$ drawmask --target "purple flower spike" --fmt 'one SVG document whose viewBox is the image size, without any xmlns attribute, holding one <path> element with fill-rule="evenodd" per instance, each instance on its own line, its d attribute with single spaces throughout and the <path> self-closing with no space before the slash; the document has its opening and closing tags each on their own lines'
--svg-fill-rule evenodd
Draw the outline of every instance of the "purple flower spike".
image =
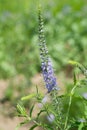
<svg viewBox="0 0 87 130">
<path fill-rule="evenodd" d="M 54 70 L 53 72 L 52 64 L 50 58 L 49 58 L 47 62 L 42 62 L 41 69 L 42 67 L 42 72 L 45 83 L 46 87 L 48 89 L 48 93 L 49 92 L 53 90 L 56 89 L 57 83 L 56 84 L 56 79 L 54 75 Z"/>
<path fill-rule="evenodd" d="M 41 65 L 42 72 L 45 84 L 45 85 L 48 90 L 48 92 L 50 92 L 55 89 L 57 89 L 57 87 L 56 78 L 55 78 L 53 69 L 51 61 L 48 54 L 48 50 L 46 44 L 44 33 L 43 26 L 43 21 L 40 9 L 39 10 L 39 18 L 38 16 L 39 22 L 39 47 L 40 51 Z"/>
</svg>

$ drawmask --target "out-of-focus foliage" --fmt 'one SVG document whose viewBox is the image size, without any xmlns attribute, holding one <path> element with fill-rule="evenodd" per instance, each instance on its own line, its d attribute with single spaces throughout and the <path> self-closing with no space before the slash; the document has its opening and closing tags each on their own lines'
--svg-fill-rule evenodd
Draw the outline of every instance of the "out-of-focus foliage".
<svg viewBox="0 0 87 130">
<path fill-rule="evenodd" d="M 37 72 L 37 70 L 40 70 L 38 54 L 38 23 L 37 17 L 38 5 L 38 1 L 32 0 L 11 0 L 13 1 L 5 0 L 0 0 L 0 77 L 4 77 L 5 78 L 18 74 L 23 74 L 27 77 L 31 76 Z M 66 67 L 66 64 L 69 59 L 71 59 L 87 64 L 86 50 L 87 46 L 87 10 L 86 12 L 87 3 L 83 0 L 72 0 L 74 1 L 66 0 L 60 0 L 62 1 L 56 0 L 43 0 L 45 1 L 40 1 L 42 5 L 43 9 L 44 20 L 46 33 L 46 39 L 50 54 L 52 56 L 56 70 L 59 71 L 62 67 Z"/>
<path fill-rule="evenodd" d="M 32 7 L 29 8 L 29 11 L 26 11 L 24 5 L 25 7 L 26 2 L 28 3 L 28 1 L 23 2 L 23 0 L 21 5 L 21 1 L 11 1 L 11 2 L 4 0 L 5 1 L 0 1 L 1 5 L 0 18 L 0 76 L 3 77 L 13 76 L 13 75 L 21 73 L 28 77 L 32 76 L 36 71 L 37 65 L 38 55 L 38 51 L 35 46 L 36 46 L 37 42 L 37 36 L 36 38 L 37 32 L 35 31 L 37 27 L 36 22 L 37 20 L 35 15 L 31 13 L 31 9 Z M 22 7 L 23 5 L 23 9 Z"/>
</svg>

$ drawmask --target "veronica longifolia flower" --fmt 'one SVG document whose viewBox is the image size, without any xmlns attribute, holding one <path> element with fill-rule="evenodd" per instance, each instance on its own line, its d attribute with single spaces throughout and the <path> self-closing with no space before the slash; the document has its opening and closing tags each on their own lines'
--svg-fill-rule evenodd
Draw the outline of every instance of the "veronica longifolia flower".
<svg viewBox="0 0 87 130">
<path fill-rule="evenodd" d="M 54 75 L 54 73 L 52 65 L 51 60 L 48 54 L 48 48 L 47 50 L 45 39 L 43 27 L 43 21 L 40 9 L 39 11 L 39 45 L 40 51 L 41 65 L 42 72 L 45 83 L 45 85 L 48 90 L 48 92 L 49 92 L 57 88 L 56 85 L 57 87 L 56 79 Z"/>
<path fill-rule="evenodd" d="M 52 66 L 52 64 L 49 58 L 47 62 L 42 62 L 41 69 L 42 67 L 42 72 L 45 83 L 47 90 L 48 88 L 48 92 L 49 92 L 54 89 L 55 89 L 57 85 L 55 75 L 54 77 L 54 72 Z"/>
</svg>

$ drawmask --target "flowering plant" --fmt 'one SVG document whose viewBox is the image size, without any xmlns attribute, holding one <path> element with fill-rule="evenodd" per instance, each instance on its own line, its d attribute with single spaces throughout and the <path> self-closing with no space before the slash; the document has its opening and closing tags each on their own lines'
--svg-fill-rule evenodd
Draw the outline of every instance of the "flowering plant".
<svg viewBox="0 0 87 130">
<path fill-rule="evenodd" d="M 87 126 L 87 93 L 83 93 L 83 95 L 80 95 L 78 92 L 77 94 L 78 88 L 85 87 L 87 86 L 87 71 L 85 67 L 79 63 L 74 61 L 69 61 L 70 64 L 74 66 L 75 66 L 74 73 L 74 79 L 73 83 L 70 87 L 70 90 L 65 93 L 61 95 L 60 94 L 60 90 L 61 88 L 57 84 L 55 76 L 54 71 L 52 64 L 51 59 L 49 56 L 48 51 L 46 44 L 43 27 L 43 20 L 40 8 L 39 9 L 38 17 L 39 21 L 39 45 L 41 64 L 41 68 L 44 81 L 46 89 L 47 89 L 47 92 L 44 96 L 41 92 L 39 92 L 37 86 L 36 89 L 36 93 L 30 94 L 28 96 L 22 97 L 21 101 L 26 100 L 30 100 L 35 101 L 30 109 L 30 112 L 28 113 L 23 105 L 19 104 L 17 105 L 18 115 L 19 116 L 24 117 L 24 122 L 20 123 L 16 129 L 17 129 L 22 125 L 30 122 L 31 123 L 32 121 L 32 125 L 30 129 L 29 127 L 29 130 L 32 130 L 36 128 L 36 127 L 40 127 L 40 129 L 47 130 L 75 130 L 73 129 L 80 130 L 86 130 Z M 82 73 L 84 77 L 85 78 L 77 79 L 78 75 L 76 72 L 76 68 L 78 68 Z M 38 110 L 39 110 L 35 116 L 33 114 L 35 106 L 38 102 L 39 107 Z M 46 120 L 43 120 L 43 116 L 44 118 Z"/>
</svg>

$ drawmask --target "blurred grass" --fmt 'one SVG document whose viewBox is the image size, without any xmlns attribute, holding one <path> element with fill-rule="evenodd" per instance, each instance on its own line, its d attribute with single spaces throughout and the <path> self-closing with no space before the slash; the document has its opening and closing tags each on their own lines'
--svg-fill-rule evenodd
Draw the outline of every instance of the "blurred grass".
<svg viewBox="0 0 87 130">
<path fill-rule="evenodd" d="M 14 0 L 11 1 L 7 0 L 0 0 L 0 22 L 1 20 L 0 29 L 0 77 L 3 78 L 7 78 L 10 76 L 15 75 L 21 73 L 25 75 L 26 77 L 30 77 L 37 73 L 39 71 L 40 71 L 38 47 L 38 26 L 37 13 L 38 1 L 32 0 Z M 85 0 L 72 0 L 74 1 L 66 0 L 54 0 L 56 1 L 48 0 L 49 1 L 43 0 L 45 1 L 40 1 L 42 5 L 44 18 L 46 34 L 46 38 L 49 50 L 54 62 L 54 64 L 56 71 L 60 71 L 64 66 L 66 70 L 67 62 L 70 59 L 77 60 L 86 64 L 87 59 L 86 56 L 86 51 L 87 43 L 86 45 L 87 35 L 86 25 L 87 21 L 86 4 L 87 4 Z"/>
</svg>

